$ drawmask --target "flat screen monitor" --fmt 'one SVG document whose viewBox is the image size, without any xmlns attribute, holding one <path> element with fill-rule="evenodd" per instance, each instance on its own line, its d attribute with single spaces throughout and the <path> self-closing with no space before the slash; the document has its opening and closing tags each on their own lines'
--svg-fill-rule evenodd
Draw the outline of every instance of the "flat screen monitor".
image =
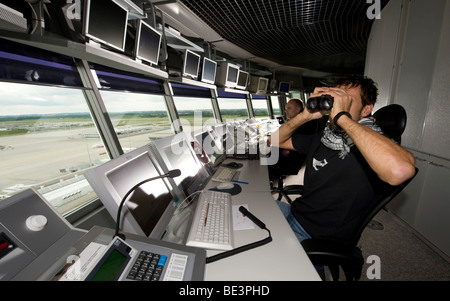
<svg viewBox="0 0 450 301">
<path fill-rule="evenodd" d="M 118 208 L 123 198 L 132 187 L 144 180 L 159 176 L 164 173 L 158 164 L 148 145 L 146 145 L 89 170 L 84 175 L 110 214 L 116 222 Z M 135 189 L 127 199 L 123 206 L 120 227 L 122 231 L 159 239 L 163 236 L 165 230 L 174 213 L 173 198 L 167 179 L 157 179 L 152 181 L 145 183 Z"/>
<path fill-rule="evenodd" d="M 209 175 L 192 148 L 191 143 L 193 139 L 184 132 L 178 133 L 178 134 L 156 140 L 151 143 L 151 147 L 161 166 L 164 172 L 168 172 L 169 170 L 178 169 L 181 171 L 181 175 L 173 179 L 169 179 L 174 189 L 174 194 L 176 194 L 178 198 L 178 202 L 182 202 L 195 192 L 202 189 L 207 183 L 209 179 Z"/>
<path fill-rule="evenodd" d="M 158 65 L 160 49 L 161 41 L 161 34 L 144 21 L 139 20 L 136 35 L 136 43 L 135 48 L 136 58 L 143 61 L 156 65 Z"/>
<path fill-rule="evenodd" d="M 213 84 L 215 83 L 217 64 L 216 62 L 208 58 L 204 57 L 203 60 L 202 70 L 201 81 L 206 83 Z"/>
<path fill-rule="evenodd" d="M 87 38 L 107 47 L 123 52 L 125 48 L 125 44 L 128 18 L 128 11 L 113 1 L 109 0 L 85 0 L 84 27 L 84 34 Z"/>
<path fill-rule="evenodd" d="M 281 82 L 279 83 L 279 87 L 278 91 L 281 93 L 289 93 L 290 89 L 290 83 L 288 82 Z"/>
<path fill-rule="evenodd" d="M 238 80 L 239 67 L 231 64 L 229 64 L 228 67 L 227 78 L 226 82 L 226 86 L 232 87 L 236 87 Z"/>
<path fill-rule="evenodd" d="M 185 51 L 183 63 L 183 76 L 192 78 L 193 79 L 197 79 L 198 77 L 201 56 L 187 49 Z"/>
<path fill-rule="evenodd" d="M 239 70 L 237 83 L 236 86 L 237 89 L 245 90 L 247 87 L 248 82 L 249 78 L 249 73 L 242 70 Z"/>
<path fill-rule="evenodd" d="M 226 159 L 227 147 L 230 147 L 230 144 L 225 144 L 227 143 L 226 138 L 226 124 L 222 124 L 218 125 L 215 125 L 207 128 L 209 134 L 212 139 L 208 141 L 204 141 L 205 147 L 205 151 L 208 147 L 211 153 L 210 157 L 212 162 L 213 162 L 214 166 L 218 165 Z"/>
</svg>

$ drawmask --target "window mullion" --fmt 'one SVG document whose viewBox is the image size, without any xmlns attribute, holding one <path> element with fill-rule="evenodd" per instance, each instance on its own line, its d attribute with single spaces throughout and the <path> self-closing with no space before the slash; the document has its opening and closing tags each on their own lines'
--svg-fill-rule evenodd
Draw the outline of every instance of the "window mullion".
<svg viewBox="0 0 450 301">
<path fill-rule="evenodd" d="M 75 63 L 81 78 L 84 88 L 83 93 L 85 97 L 97 129 L 107 151 L 111 158 L 115 158 L 123 154 L 123 151 L 121 147 L 117 136 L 115 133 L 113 125 L 110 119 L 103 101 L 88 64 L 86 60 L 75 59 Z"/>
</svg>

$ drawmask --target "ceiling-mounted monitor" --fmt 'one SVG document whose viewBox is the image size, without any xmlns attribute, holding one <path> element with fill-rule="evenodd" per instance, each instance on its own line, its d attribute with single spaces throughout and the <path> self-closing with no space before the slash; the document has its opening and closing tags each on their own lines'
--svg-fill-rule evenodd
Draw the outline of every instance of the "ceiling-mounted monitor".
<svg viewBox="0 0 450 301">
<path fill-rule="evenodd" d="M 236 86 L 237 89 L 245 90 L 247 87 L 250 75 L 249 74 L 249 73 L 242 70 L 239 70 L 238 76 L 238 80 Z"/>
<path fill-rule="evenodd" d="M 269 79 L 267 78 L 255 76 L 251 76 L 250 81 L 249 88 L 248 88 L 251 93 L 260 94 L 266 94 L 269 83 Z"/>
<path fill-rule="evenodd" d="M 127 28 L 128 16 L 128 11 L 124 8 L 111 0 L 85 0 L 83 29 L 83 33 L 90 44 L 91 40 L 105 47 L 110 48 L 124 52 Z"/>
<path fill-rule="evenodd" d="M 198 77 L 200 64 L 201 56 L 192 51 L 186 49 L 184 54 L 183 63 L 183 71 L 182 75 L 185 77 L 191 78 L 196 80 Z"/>
<path fill-rule="evenodd" d="M 161 41 L 162 34 L 145 22 L 139 19 L 136 33 L 135 52 L 136 59 L 150 63 L 158 66 Z"/>
<path fill-rule="evenodd" d="M 278 92 L 281 93 L 289 93 L 290 91 L 290 83 L 288 82 L 280 82 L 279 85 Z"/>
<path fill-rule="evenodd" d="M 217 63 L 214 61 L 204 56 L 203 61 L 201 77 L 201 81 L 210 84 L 215 84 L 216 73 L 217 69 Z"/>
<path fill-rule="evenodd" d="M 238 76 L 240 68 L 239 66 L 228 62 L 220 62 L 222 63 L 218 63 L 216 79 L 216 85 L 217 85 L 221 87 L 232 88 L 236 88 L 236 87 L 238 80 Z"/>
</svg>

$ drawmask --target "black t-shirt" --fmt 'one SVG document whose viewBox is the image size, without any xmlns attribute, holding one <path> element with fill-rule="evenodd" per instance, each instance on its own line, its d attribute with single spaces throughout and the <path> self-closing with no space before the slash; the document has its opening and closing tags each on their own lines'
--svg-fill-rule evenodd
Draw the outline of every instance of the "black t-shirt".
<svg viewBox="0 0 450 301">
<path fill-rule="evenodd" d="M 351 151 L 344 159 L 339 158 L 339 151 L 332 150 L 323 145 L 320 140 L 323 135 L 311 135 L 293 134 L 292 143 L 297 151 L 307 153 L 306 166 L 304 178 L 304 193 L 292 203 L 292 213 L 307 232 L 314 238 L 328 237 L 345 239 L 349 239 L 357 225 L 370 208 L 374 198 L 374 190 L 371 183 L 374 173 L 354 146 Z"/>
</svg>

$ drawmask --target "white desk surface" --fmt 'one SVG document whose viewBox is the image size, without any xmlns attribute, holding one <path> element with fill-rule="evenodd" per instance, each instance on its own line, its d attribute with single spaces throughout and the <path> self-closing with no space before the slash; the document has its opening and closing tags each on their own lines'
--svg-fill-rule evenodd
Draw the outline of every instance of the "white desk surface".
<svg viewBox="0 0 450 301">
<path fill-rule="evenodd" d="M 261 165 L 258 160 L 248 161 L 236 161 L 243 164 L 238 180 L 247 182 L 250 184 L 239 184 L 242 188 L 242 192 L 232 197 L 232 205 L 247 205 L 249 211 L 264 223 L 271 232 L 273 240 L 268 244 L 207 264 L 205 268 L 205 280 L 210 281 L 302 281 L 320 281 L 321 279 L 277 205 L 271 194 L 267 166 Z M 264 239 L 268 236 L 268 232 L 254 225 L 254 229 L 234 231 L 235 248 Z M 222 252 L 207 250 L 207 256 L 211 256 Z M 218 182 L 209 182 L 206 189 L 216 186 Z M 234 161 L 231 159 L 227 159 L 224 163 Z"/>
</svg>

